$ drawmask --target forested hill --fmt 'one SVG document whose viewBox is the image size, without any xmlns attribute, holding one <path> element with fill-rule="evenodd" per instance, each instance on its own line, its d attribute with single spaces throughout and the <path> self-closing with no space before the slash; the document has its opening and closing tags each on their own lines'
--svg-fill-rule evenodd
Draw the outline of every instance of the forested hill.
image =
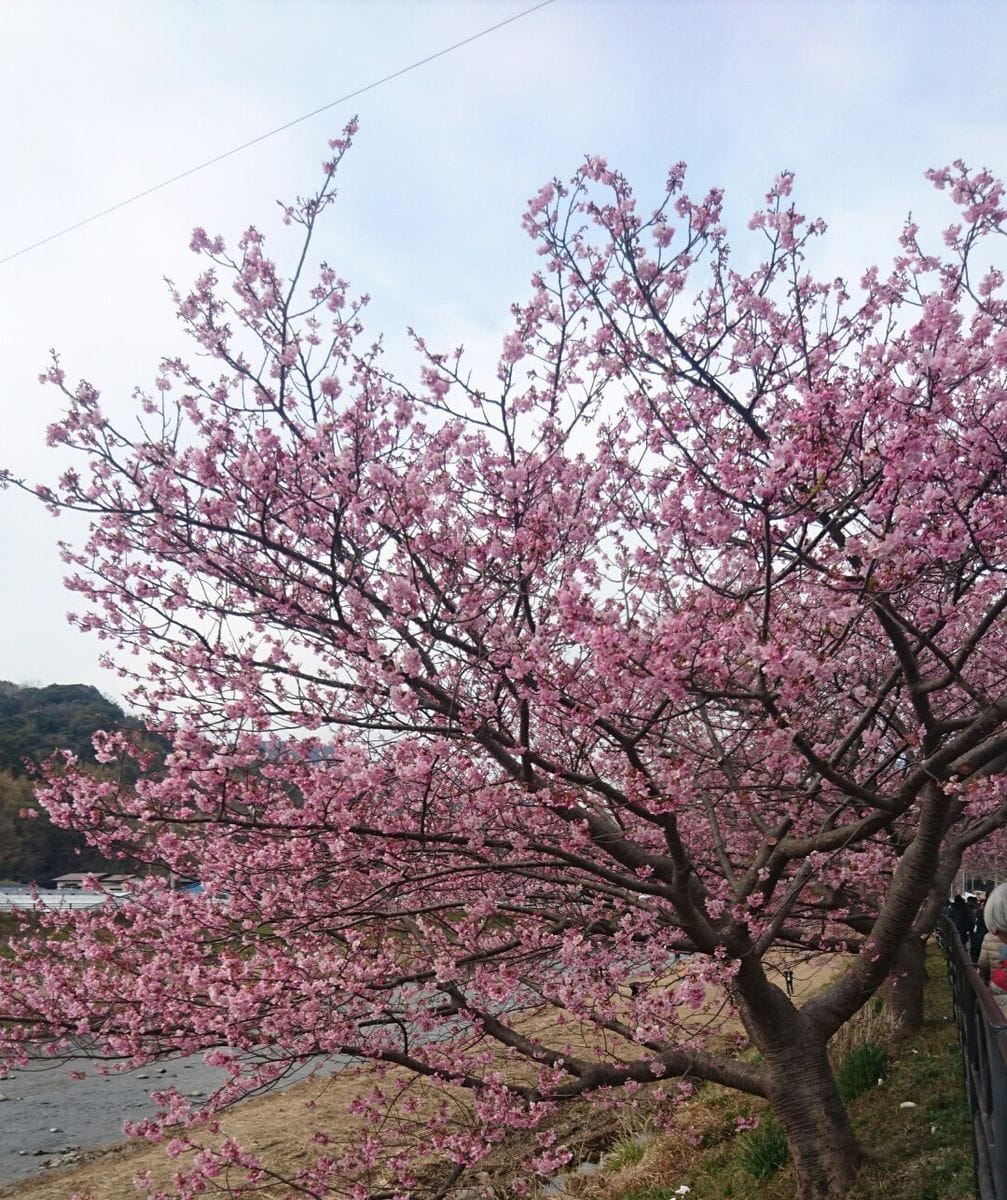
<svg viewBox="0 0 1007 1200">
<path fill-rule="evenodd" d="M 25 759 L 40 763 L 58 749 L 70 749 L 83 760 L 93 761 L 91 738 L 96 730 L 136 726 L 136 722 L 129 720 L 121 708 L 106 698 L 95 687 L 79 684 L 56 684 L 40 687 L 20 687 L 8 681 L 0 681 L 0 770 L 19 776 L 26 773 Z"/>
<path fill-rule="evenodd" d="M 56 876 L 68 871 L 107 870 L 109 865 L 94 852 L 86 849 L 78 836 L 54 827 L 33 799 L 26 762 L 40 763 L 58 749 L 70 749 L 83 761 L 94 762 L 91 736 L 99 729 L 137 728 L 139 724 L 93 687 L 80 684 L 56 684 L 39 687 L 22 687 L 0 680 L 0 880 L 46 884 Z M 34 820 L 18 816 L 22 809 L 34 810 L 39 814 Z"/>
</svg>

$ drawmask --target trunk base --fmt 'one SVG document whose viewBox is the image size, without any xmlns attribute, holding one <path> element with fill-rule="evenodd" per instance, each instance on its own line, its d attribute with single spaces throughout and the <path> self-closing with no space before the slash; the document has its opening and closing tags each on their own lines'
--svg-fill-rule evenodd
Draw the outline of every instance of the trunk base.
<svg viewBox="0 0 1007 1200">
<path fill-rule="evenodd" d="M 768 1090 L 772 1106 L 786 1133 L 797 1177 L 796 1200 L 845 1200 L 862 1164 L 862 1153 L 856 1141 L 846 1110 L 837 1093 L 824 1044 L 812 1035 L 806 1035 L 797 1046 L 789 1047 L 770 1062 L 772 1081 Z"/>
</svg>

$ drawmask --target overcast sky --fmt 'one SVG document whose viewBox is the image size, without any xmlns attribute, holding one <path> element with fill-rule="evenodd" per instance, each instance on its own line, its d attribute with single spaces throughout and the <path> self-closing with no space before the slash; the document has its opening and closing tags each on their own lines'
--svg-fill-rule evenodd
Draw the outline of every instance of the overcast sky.
<svg viewBox="0 0 1007 1200">
<path fill-rule="evenodd" d="M 275 202 L 314 188 L 326 143 L 355 111 L 362 124 L 318 251 L 358 290 L 371 293 L 368 329 L 385 332 L 395 356 L 403 353 L 409 323 L 446 348 L 462 343 L 487 356 L 506 329 L 509 303 L 524 296 L 537 258 L 519 223 L 525 202 L 549 177 L 570 175 L 586 153 L 601 153 L 631 178 L 642 198 L 656 200 L 669 163 L 686 159 L 693 191 L 725 185 L 737 233 L 780 168 L 797 171 L 799 207 L 830 222 L 828 268 L 855 280 L 869 262 L 888 259 L 905 213 L 946 215 L 921 173 L 957 158 L 1007 172 L 1007 25 L 999 3 L 849 2 L 762 0 L 555 0 L 551 5 L 98 221 L 0 265 L 0 464 L 34 481 L 53 478 L 59 461 L 44 445 L 44 429 L 58 412 L 58 393 L 35 382 L 55 346 L 71 379 L 86 377 L 101 389 L 108 409 L 126 415 L 132 387 L 151 383 L 161 354 L 182 349 L 162 277 L 187 282 L 199 265 L 187 248 L 193 225 L 230 237 L 252 222 L 269 234 L 277 229 Z M 523 11 L 527 0 L 0 0 L 0 173 L 0 258 L 165 179 Z M 22 683 L 87 682 L 118 698 L 119 680 L 98 666 L 100 644 L 68 627 L 57 538 L 79 536 L 79 529 L 11 491 L 0 493 L 0 678 Z"/>
</svg>

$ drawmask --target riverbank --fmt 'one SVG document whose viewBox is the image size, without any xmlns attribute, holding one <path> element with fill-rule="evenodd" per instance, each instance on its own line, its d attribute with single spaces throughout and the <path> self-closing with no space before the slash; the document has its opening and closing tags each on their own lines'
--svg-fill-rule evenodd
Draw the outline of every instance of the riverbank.
<svg viewBox="0 0 1007 1200">
<path fill-rule="evenodd" d="M 919 1035 L 892 1045 L 892 1061 L 881 1085 L 872 1087 L 851 1104 L 851 1116 L 867 1160 L 848 1200 L 974 1200 L 969 1128 L 962 1084 L 959 1052 L 942 959 L 931 956 L 925 1027 Z M 768 1178 L 752 1178 L 743 1165 L 744 1134 L 736 1132 L 737 1117 L 752 1109 L 752 1102 L 723 1089 L 705 1089 L 682 1109 L 680 1132 L 654 1133 L 645 1108 L 600 1112 L 583 1104 L 564 1111 L 562 1136 L 586 1169 L 570 1175 L 565 1194 L 577 1200 L 690 1200 L 792 1200 L 795 1182 L 786 1164 Z M 294 1167 L 307 1159 L 306 1137 L 315 1128 L 346 1129 L 346 1104 L 361 1080 L 349 1073 L 336 1079 L 302 1082 L 283 1094 L 246 1101 L 226 1116 L 227 1132 L 265 1157 L 275 1170 Z M 0 1200 L 66 1200 L 77 1192 L 94 1200 L 133 1200 L 136 1196 L 132 1181 L 139 1172 L 149 1170 L 166 1183 L 171 1165 L 160 1148 L 123 1142 L 69 1169 L 41 1174 L 0 1191 Z M 498 1196 L 514 1194 L 507 1185 L 508 1151 L 506 1144 L 485 1167 Z M 288 1194 L 279 1188 L 256 1193 L 263 1198 Z"/>
<path fill-rule="evenodd" d="M 122 1141 L 123 1122 L 141 1120 L 154 1112 L 151 1091 L 174 1088 L 196 1105 L 209 1096 L 228 1079 L 225 1070 L 205 1065 L 201 1053 L 184 1058 L 170 1059 L 131 1072 L 99 1074 L 97 1060 L 80 1060 L 72 1065 L 86 1076 L 82 1079 L 70 1079 L 68 1064 L 39 1060 L 32 1068 L 0 1075 L 0 1188 L 42 1172 L 71 1166 Z M 287 1085 L 309 1076 L 310 1067 L 288 1076 Z"/>
<path fill-rule="evenodd" d="M 305 1168 L 318 1149 L 309 1141 L 316 1130 L 324 1130 L 332 1137 L 326 1152 L 337 1154 L 341 1145 L 348 1149 L 354 1133 L 360 1130 L 361 1120 L 347 1115 L 352 1102 L 374 1084 L 366 1069 L 350 1071 L 296 1083 L 285 1093 L 247 1100 L 226 1113 L 222 1122 L 225 1134 L 262 1159 L 279 1175 Z M 137 1173 L 148 1172 L 165 1187 L 180 1163 L 166 1156 L 162 1147 L 128 1141 L 94 1153 L 81 1146 L 67 1155 L 28 1158 L 18 1152 L 25 1146 L 11 1143 L 11 1151 L 24 1179 L 0 1190 L 2 1200 L 64 1200 L 77 1193 L 95 1200 L 130 1200 L 137 1195 L 132 1183 Z M 554 1132 L 579 1158 L 592 1159 L 616 1138 L 629 1106 L 621 1104 L 619 1112 L 601 1111 L 586 1103 L 565 1108 Z M 98 1104 L 107 1108 L 107 1116 L 115 1115 L 112 1102 L 119 1094 L 131 1104 L 138 1102 L 115 1090 L 126 1085 L 129 1076 L 90 1081 L 91 1093 L 64 1093 L 63 1108 L 48 1107 L 36 1113 L 42 1144 L 49 1127 L 65 1129 L 64 1111 Z M 797 966 L 792 983 L 797 997 L 818 989 L 836 967 L 836 958 L 823 957 Z M 184 1093 L 209 1090 L 210 1081 L 204 1082 L 190 1059 L 178 1067 L 176 1086 Z M 515 1149 L 503 1148 L 488 1166 L 495 1178 L 506 1175 L 510 1163 L 519 1159 Z M 149 1067 L 132 1080 L 150 1090 L 171 1083 L 168 1076 L 140 1079 L 153 1073 Z M 117 1139 L 123 1118 L 135 1120 L 143 1115 L 140 1107 L 119 1113 L 107 1140 Z M 423 1129 L 418 1125 L 411 1140 L 412 1148 L 424 1145 Z M 60 1132 L 52 1148 L 78 1141 Z M 0 1103 L 1 1131 L 12 1102 Z M 30 1093 L 25 1090 L 23 1114 L 31 1114 Z M 263 1200 L 274 1195 L 268 1189 L 256 1191 Z M 42 1163 L 52 1161 L 54 1167 L 37 1172 Z M 548 1030 L 542 1026 L 533 1031 L 548 1038 Z M 276 1196 L 290 1192 L 278 1185 Z M 541 1020 L 529 1013 L 531 1026 Z M 563 1036 L 576 1036 L 568 1026 Z M 10 1083 L 0 1083 L 10 1095 Z"/>
<path fill-rule="evenodd" d="M 882 1078 L 849 1103 L 851 1119 L 865 1162 L 846 1200 L 975 1200 L 970 1123 L 963 1082 L 961 1056 L 943 953 L 932 942 L 928 952 L 924 1026 L 916 1036 L 884 1042 L 890 1060 Z M 768 1200 L 793 1200 L 796 1184 L 791 1166 L 775 1154 L 771 1140 L 737 1132 L 737 1121 L 760 1111 L 760 1104 L 720 1088 L 708 1088 L 686 1106 L 681 1130 L 647 1137 L 647 1126 L 624 1125 L 597 1172 L 572 1182 L 565 1192 L 570 1200 Z M 871 1028 L 878 1007 L 874 1001 L 859 1017 L 865 1028 L 852 1038 L 885 1039 L 884 1026 Z"/>
</svg>

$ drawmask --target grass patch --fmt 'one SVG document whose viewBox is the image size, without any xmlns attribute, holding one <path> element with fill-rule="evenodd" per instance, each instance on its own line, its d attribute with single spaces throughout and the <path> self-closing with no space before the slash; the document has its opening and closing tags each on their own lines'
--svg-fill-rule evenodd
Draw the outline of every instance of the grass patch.
<svg viewBox="0 0 1007 1200">
<path fill-rule="evenodd" d="M 743 1138 L 739 1150 L 739 1160 L 742 1167 L 753 1179 L 760 1180 L 768 1179 L 783 1167 L 789 1159 L 789 1150 L 784 1132 L 778 1120 L 771 1114 L 763 1118 L 759 1126 Z"/>
<path fill-rule="evenodd" d="M 641 1161 L 645 1153 L 645 1143 L 638 1137 L 627 1137 L 616 1142 L 606 1156 L 605 1163 L 605 1170 L 611 1173 L 617 1173 Z"/>
<path fill-rule="evenodd" d="M 889 1068 L 889 1054 L 885 1047 L 872 1042 L 865 1042 L 852 1050 L 843 1061 L 834 1076 L 839 1094 L 844 1104 L 848 1106 L 855 1100 L 871 1088 L 880 1085 Z"/>
</svg>

